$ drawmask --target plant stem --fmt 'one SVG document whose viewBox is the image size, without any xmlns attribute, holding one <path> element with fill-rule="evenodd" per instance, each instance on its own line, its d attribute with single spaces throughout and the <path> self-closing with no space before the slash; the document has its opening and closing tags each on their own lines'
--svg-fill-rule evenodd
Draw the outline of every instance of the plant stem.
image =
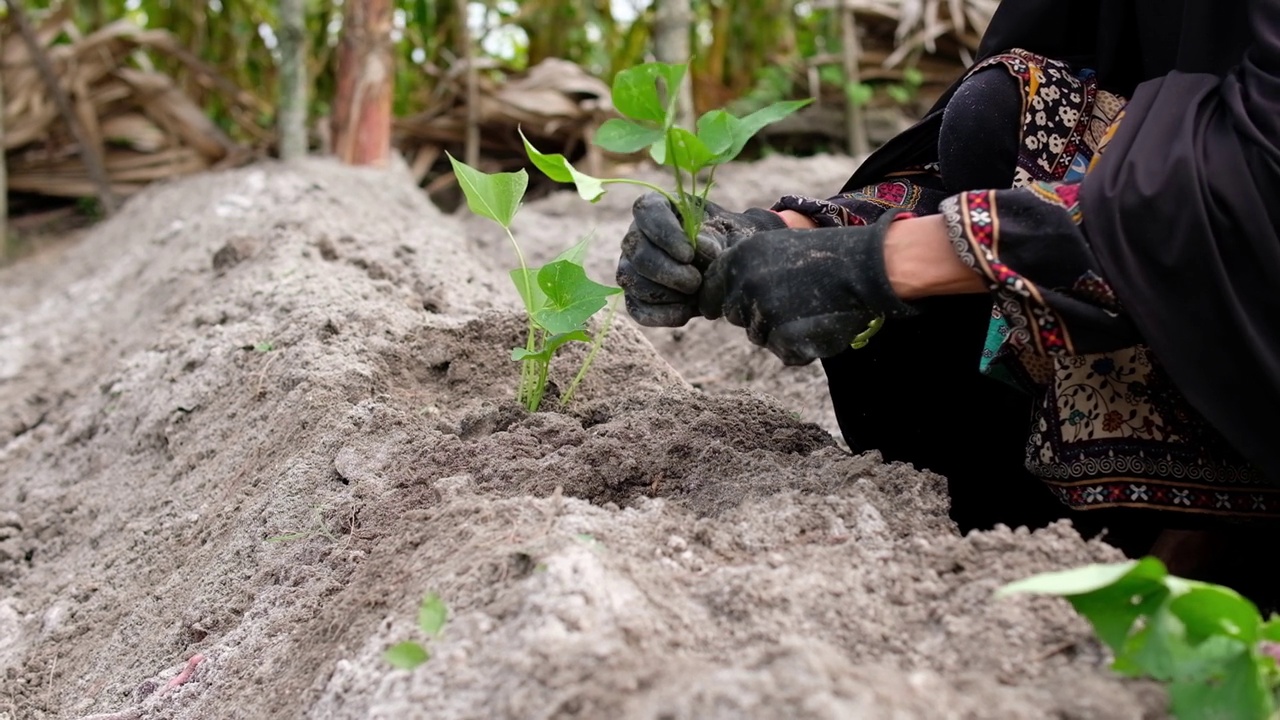
<svg viewBox="0 0 1280 720">
<path fill-rule="evenodd" d="M 568 403 L 572 397 L 576 389 L 587 373 L 598 351 L 602 345 L 611 328 L 617 305 L 618 297 L 616 296 L 611 302 L 602 327 L 593 339 L 592 345 L 583 363 L 560 402 L 562 406 Z"/>
<path fill-rule="evenodd" d="M 536 336 L 537 326 L 527 305 L 533 296 L 527 264 L 521 249 L 509 227 L 503 225 L 504 229 L 518 259 L 524 286 L 526 302 L 526 312 L 528 323 L 526 350 L 531 353 L 536 352 Z M 536 412 L 541 393 L 536 393 L 533 384 L 538 375 L 536 368 L 532 367 L 533 361 L 525 360 L 521 363 L 521 380 L 516 399 L 524 404 L 532 412 Z"/>
</svg>

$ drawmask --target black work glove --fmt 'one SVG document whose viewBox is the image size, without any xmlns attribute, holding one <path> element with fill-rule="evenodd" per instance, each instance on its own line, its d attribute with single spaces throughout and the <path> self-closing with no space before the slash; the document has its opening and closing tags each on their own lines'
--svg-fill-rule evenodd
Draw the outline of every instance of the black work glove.
<svg viewBox="0 0 1280 720">
<path fill-rule="evenodd" d="M 802 365 L 841 353 L 876 318 L 897 319 L 915 315 L 918 311 L 902 301 L 893 291 L 884 270 L 883 242 L 894 213 L 886 213 L 875 225 L 857 227 L 779 230 L 759 233 L 740 242 L 723 252 L 706 271 L 699 299 L 700 313 L 710 320 L 722 316 L 731 324 L 745 328 L 750 341 L 771 351 L 787 365 Z"/>
<path fill-rule="evenodd" d="M 706 202 L 703 222 L 696 248 L 689 242 L 676 209 L 660 193 L 650 192 L 638 198 L 633 205 L 633 222 L 623 239 L 616 279 L 623 291 L 628 312 L 642 326 L 680 327 L 699 314 L 697 295 L 702 282 L 702 273 L 723 251 L 760 231 L 786 228 L 786 224 L 776 213 L 760 208 L 752 208 L 743 213 L 733 213 L 712 202 Z"/>
</svg>

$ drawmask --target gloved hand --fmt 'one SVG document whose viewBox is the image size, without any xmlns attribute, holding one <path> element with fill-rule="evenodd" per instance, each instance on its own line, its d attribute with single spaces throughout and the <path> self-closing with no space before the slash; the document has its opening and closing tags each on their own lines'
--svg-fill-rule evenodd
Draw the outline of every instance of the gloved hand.
<svg viewBox="0 0 1280 720">
<path fill-rule="evenodd" d="M 855 227 L 777 230 L 759 233 L 741 241 L 719 255 L 705 273 L 698 304 L 701 314 L 710 320 L 722 316 L 732 324 L 746 328 L 748 338 L 756 345 L 767 347 L 787 365 L 802 365 L 841 353 L 875 318 L 898 319 L 919 313 L 896 296 L 884 271 L 883 241 L 895 213 L 886 213 L 875 225 Z"/>
<path fill-rule="evenodd" d="M 712 202 L 706 203 L 704 220 L 695 249 L 686 235 L 676 209 L 660 193 L 653 192 L 640 196 L 633 205 L 633 222 L 623 239 L 616 280 L 623 289 L 627 310 L 641 326 L 681 327 L 698 314 L 697 294 L 702 283 L 702 273 L 724 250 L 761 231 L 787 228 L 786 224 L 776 213 L 760 208 L 752 208 L 743 213 L 733 213 Z"/>
</svg>

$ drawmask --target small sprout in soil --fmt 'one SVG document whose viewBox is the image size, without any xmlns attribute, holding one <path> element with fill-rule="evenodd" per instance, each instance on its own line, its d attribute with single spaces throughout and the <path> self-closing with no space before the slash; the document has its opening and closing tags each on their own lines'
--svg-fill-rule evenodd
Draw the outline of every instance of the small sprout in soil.
<svg viewBox="0 0 1280 720">
<path fill-rule="evenodd" d="M 421 631 L 432 638 L 439 637 L 447 620 L 448 614 L 447 607 L 441 598 L 435 593 L 429 593 L 424 598 L 418 612 L 418 625 Z M 427 661 L 431 655 L 423 644 L 412 641 L 406 641 L 394 645 L 385 652 L 383 657 L 390 664 L 400 669 L 411 670 Z"/>
<path fill-rule="evenodd" d="M 675 188 L 674 193 L 645 181 L 621 178 L 595 178 L 575 169 L 562 154 L 543 154 L 520 132 L 528 155 L 535 166 L 553 181 L 573 184 L 582 198 L 594 204 L 604 195 L 606 185 L 621 183 L 636 185 L 660 193 L 675 207 L 690 243 L 696 246 L 709 193 L 713 187 L 716 168 L 737 158 L 751 138 L 767 126 L 783 119 L 811 103 L 812 99 L 777 102 L 740 118 L 723 109 L 712 109 L 698 118 L 693 129 L 677 125 L 676 90 L 685 79 L 687 65 L 652 62 L 626 69 L 616 74 L 612 87 L 612 103 L 623 117 L 606 120 L 595 133 L 594 144 L 610 152 L 629 154 L 647 150 L 653 161 L 672 170 Z M 878 317 L 866 331 L 853 340 L 853 348 L 863 348 L 884 320 Z M 698 184 L 705 172 L 705 182 Z"/>
<path fill-rule="evenodd" d="M 511 359 L 521 362 L 521 378 L 516 397 L 531 413 L 538 410 L 546 390 L 551 359 L 560 348 L 570 342 L 583 342 L 591 346 L 581 367 L 561 399 L 561 405 L 568 403 L 591 365 L 611 326 L 615 306 L 607 299 L 622 292 L 620 288 L 600 284 L 590 279 L 583 268 L 589 236 L 540 268 L 529 268 L 520 247 L 511 231 L 511 225 L 528 185 L 527 171 L 488 174 L 448 156 L 472 212 L 497 222 L 505 231 L 515 251 L 520 267 L 511 271 L 511 278 L 523 302 L 529 320 L 525 346 L 512 349 Z M 607 316 L 593 338 L 588 331 L 588 322 L 607 304 L 611 305 Z"/>
<path fill-rule="evenodd" d="M 268 340 L 260 341 L 254 344 L 253 349 L 255 352 L 262 353 L 268 353 L 276 349 L 274 343 Z"/>
<path fill-rule="evenodd" d="M 1117 564 L 1091 565 L 1066 571 L 1041 574 L 1007 585 L 996 592 L 999 598 L 1022 592 L 1063 596 L 1091 623 L 1098 637 L 1114 653 L 1113 670 L 1125 676 L 1150 678 L 1167 684 L 1173 715 L 1181 720 L 1217 718 L 1237 720 L 1267 720 L 1275 716 L 1280 680 L 1276 654 L 1280 641 L 1280 616 L 1274 614 L 1265 622 L 1255 604 L 1227 587 L 1170 576 L 1160 560 L 1151 557 Z"/>
</svg>

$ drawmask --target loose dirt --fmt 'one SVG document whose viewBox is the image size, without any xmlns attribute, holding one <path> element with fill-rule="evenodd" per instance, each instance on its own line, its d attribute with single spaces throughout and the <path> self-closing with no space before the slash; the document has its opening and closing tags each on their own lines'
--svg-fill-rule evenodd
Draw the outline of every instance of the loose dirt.
<svg viewBox="0 0 1280 720">
<path fill-rule="evenodd" d="M 678 330 L 641 330 L 621 312 L 577 400 L 562 409 L 553 400 L 572 375 L 577 349 L 555 367 L 552 403 L 532 416 L 512 402 L 518 367 L 507 358 L 523 332 L 502 235 L 493 225 L 436 211 L 402 172 L 347 169 L 319 159 L 294 166 L 268 164 L 152 187 L 55 259 L 28 258 L 0 272 L 0 718 L 907 718 L 1163 718 L 1164 693 L 1148 684 L 1115 679 L 1088 628 L 1062 601 L 1046 598 L 990 599 L 998 585 L 1034 572 L 1120 558 L 1117 550 L 1082 539 L 1065 523 L 1034 532 L 1002 528 L 961 537 L 948 518 L 944 479 L 841 449 L 819 368 L 786 369 L 722 324 L 695 323 Z M 545 260 L 594 228 L 591 275 L 609 282 L 633 194 L 616 190 L 596 207 L 565 193 L 532 203 L 518 216 L 518 235 L 534 261 Z M 849 161 L 821 156 L 730 167 L 722 178 L 721 200 L 740 208 L 789 192 L 838 188 Z M 429 591 L 443 597 L 451 615 L 439 638 L 424 638 L 414 625 L 418 602 Z M 380 655 L 402 639 L 423 641 L 432 658 L 413 671 L 395 670 Z"/>
</svg>

